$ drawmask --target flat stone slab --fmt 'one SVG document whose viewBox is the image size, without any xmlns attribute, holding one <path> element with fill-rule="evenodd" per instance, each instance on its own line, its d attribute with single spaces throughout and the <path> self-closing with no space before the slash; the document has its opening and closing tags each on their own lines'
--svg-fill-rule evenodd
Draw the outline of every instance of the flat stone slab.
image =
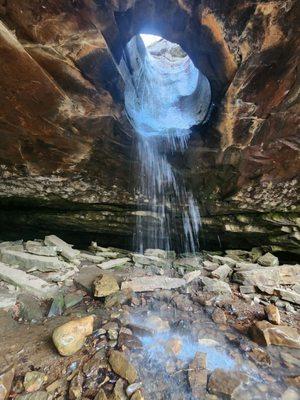
<svg viewBox="0 0 300 400">
<path fill-rule="evenodd" d="M 58 237 L 54 235 L 50 235 L 45 237 L 44 241 L 45 245 L 56 246 L 57 249 L 61 254 L 64 257 L 68 260 L 71 261 L 75 259 L 80 255 L 80 251 L 78 250 L 73 249 L 71 245 L 67 243 Z"/>
<path fill-rule="evenodd" d="M 0 279 L 6 282 L 17 286 L 35 296 L 42 299 L 50 299 L 54 297 L 58 292 L 57 286 L 49 284 L 45 281 L 37 277 L 31 275 L 21 270 L 10 267 L 0 262 Z"/>
<path fill-rule="evenodd" d="M 130 288 L 135 292 L 142 292 L 153 291 L 158 289 L 162 289 L 169 290 L 179 288 L 187 283 L 185 279 L 177 278 L 172 278 L 161 276 L 144 276 L 142 277 L 134 278 L 130 281 L 123 282 L 120 289 L 126 289 Z"/>
<path fill-rule="evenodd" d="M 48 272 L 60 270 L 65 268 L 65 264 L 56 257 L 52 257 L 36 255 L 24 252 L 17 251 L 5 249 L 1 251 L 1 258 L 2 262 L 11 265 L 18 265 L 22 269 L 26 271 L 33 270 L 38 270 L 42 272 Z"/>
<path fill-rule="evenodd" d="M 106 260 L 104 256 L 96 255 L 92 255 L 87 253 L 81 252 L 80 259 L 89 261 L 96 264 L 100 263 Z"/>
<path fill-rule="evenodd" d="M 103 270 L 105 270 L 121 266 L 125 264 L 130 261 L 130 258 L 129 258 L 125 257 L 127 258 L 122 258 L 111 260 L 98 264 L 96 265 Z"/>
<path fill-rule="evenodd" d="M 297 293 L 297 292 L 290 290 L 286 290 L 279 288 L 275 288 L 275 294 L 279 296 L 282 299 L 295 304 L 300 305 L 300 294 Z"/>
<path fill-rule="evenodd" d="M 245 285 L 252 285 L 256 286 L 261 285 L 267 286 L 290 285 L 300 283 L 300 265 L 281 265 L 283 266 L 269 267 L 251 268 L 250 270 L 246 270 L 238 271 L 233 274 L 233 280 L 238 283 Z"/>
<path fill-rule="evenodd" d="M 44 246 L 42 243 L 34 241 L 27 241 L 25 244 L 26 251 L 32 254 L 46 256 L 50 257 L 54 257 L 57 256 L 57 250 L 56 246 Z"/>
<path fill-rule="evenodd" d="M 161 258 L 163 257 L 152 256 L 148 256 L 136 253 L 135 252 L 132 256 L 133 262 L 142 266 L 154 266 L 163 268 L 164 267 L 170 267 L 171 265 L 171 261 Z"/>
</svg>

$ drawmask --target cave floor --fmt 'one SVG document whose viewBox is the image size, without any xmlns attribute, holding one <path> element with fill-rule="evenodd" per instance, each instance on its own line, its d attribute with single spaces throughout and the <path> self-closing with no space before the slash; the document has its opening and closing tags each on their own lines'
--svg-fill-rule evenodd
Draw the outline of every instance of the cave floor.
<svg viewBox="0 0 300 400">
<path fill-rule="evenodd" d="M 213 265 L 217 260 L 231 262 L 233 271 L 238 261 L 227 256 L 209 255 L 210 260 L 205 256 L 174 258 L 174 254 L 167 255 L 173 257 L 171 265 L 163 252 L 141 255 L 95 246 L 77 256 L 78 264 L 74 268 L 75 274 L 58 284 L 60 290 L 53 300 L 39 300 L 28 293 L 18 290 L 15 304 L 0 311 L 0 372 L 0 386 L 5 385 L 11 399 L 28 400 L 53 399 L 150 399 L 154 400 L 170 399 L 174 400 L 203 399 L 277 399 L 290 400 L 299 399 L 300 353 L 299 323 L 300 317 L 295 298 L 292 303 L 277 299 L 277 306 L 273 305 L 274 295 L 257 293 L 252 296 L 241 293 L 247 285 L 236 284 L 231 278 L 211 279 L 212 273 L 224 265 Z M 60 355 L 52 340 L 53 330 L 70 321 L 76 325 L 82 318 L 93 315 L 94 321 L 92 330 L 79 350 L 68 356 Z M 53 279 L 53 272 L 42 273 L 36 270 L 26 274 L 41 278 Z M 31 387 L 27 381 L 31 372 L 42 373 L 42 382 L 34 375 Z M 0 290 L 13 291 L 12 284 L 1 280 Z M 8 386 L 7 374 L 13 370 L 14 375 L 13 382 Z M 272 273 L 272 266 L 265 269 L 265 276 Z M 116 367 L 112 360 L 113 356 L 119 357 Z M 136 376 L 131 378 L 128 371 L 136 371 Z M 116 282 L 117 289 L 108 294 Z M 289 266 L 277 266 L 278 271 Z M 275 314 L 270 314 L 270 303 Z M 211 291 L 208 285 L 215 285 Z M 293 293 L 289 284 L 288 291 Z"/>
</svg>

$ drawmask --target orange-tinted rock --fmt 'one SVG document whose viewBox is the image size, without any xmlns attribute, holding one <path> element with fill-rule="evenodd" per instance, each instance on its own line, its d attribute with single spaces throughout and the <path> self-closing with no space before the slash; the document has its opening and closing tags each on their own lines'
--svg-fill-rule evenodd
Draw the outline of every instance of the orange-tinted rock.
<svg viewBox="0 0 300 400">
<path fill-rule="evenodd" d="M 274 304 L 270 304 L 266 306 L 265 309 L 267 315 L 268 321 L 274 324 L 279 325 L 280 325 L 281 321 L 279 310 Z"/>
<path fill-rule="evenodd" d="M 250 335 L 253 340 L 257 343 L 261 345 L 274 345 L 300 349 L 300 336 L 296 328 L 290 326 L 274 325 L 267 321 L 256 321 L 250 329 Z"/>
</svg>

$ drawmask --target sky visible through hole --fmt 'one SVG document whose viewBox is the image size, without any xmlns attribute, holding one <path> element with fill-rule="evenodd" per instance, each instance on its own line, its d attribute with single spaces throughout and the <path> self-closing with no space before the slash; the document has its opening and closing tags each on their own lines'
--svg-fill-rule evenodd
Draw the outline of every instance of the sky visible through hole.
<svg viewBox="0 0 300 400">
<path fill-rule="evenodd" d="M 160 36 L 149 34 L 141 34 L 140 36 L 144 43 L 146 47 L 147 47 L 156 42 L 162 39 Z"/>
</svg>

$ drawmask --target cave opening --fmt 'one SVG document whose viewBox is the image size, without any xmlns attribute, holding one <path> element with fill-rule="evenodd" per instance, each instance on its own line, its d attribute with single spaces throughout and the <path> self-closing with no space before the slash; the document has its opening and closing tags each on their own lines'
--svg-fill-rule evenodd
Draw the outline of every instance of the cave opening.
<svg viewBox="0 0 300 400">
<path fill-rule="evenodd" d="M 134 37 L 127 43 L 120 65 L 120 69 L 125 83 L 125 108 L 128 118 L 136 133 L 137 139 L 137 150 L 139 165 L 137 176 L 136 193 L 139 209 L 145 212 L 138 212 L 134 244 L 135 248 L 142 253 L 147 248 L 157 248 L 189 252 L 196 252 L 199 248 L 199 237 L 201 225 L 201 219 L 197 201 L 191 191 L 187 189 L 183 176 L 172 164 L 169 159 L 170 154 L 183 154 L 187 146 L 192 127 L 206 122 L 208 117 L 211 103 L 211 90 L 209 81 L 201 71 L 197 69 L 190 58 L 179 45 L 156 35 L 142 34 Z"/>
</svg>

